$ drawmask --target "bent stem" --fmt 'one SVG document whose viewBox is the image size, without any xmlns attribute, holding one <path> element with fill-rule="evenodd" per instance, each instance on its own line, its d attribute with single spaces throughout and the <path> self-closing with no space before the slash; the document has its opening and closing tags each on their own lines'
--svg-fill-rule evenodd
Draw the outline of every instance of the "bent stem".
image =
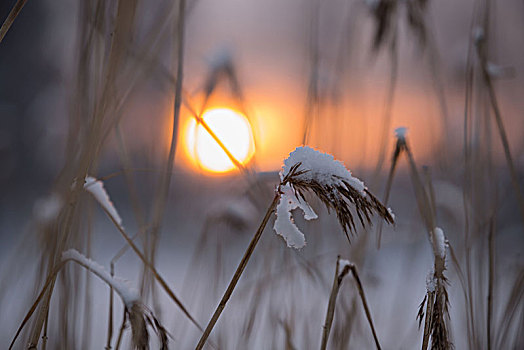
<svg viewBox="0 0 524 350">
<path fill-rule="evenodd" d="M 252 255 L 257 244 L 260 239 L 265 227 L 277 205 L 281 195 L 277 191 L 270 206 L 267 210 L 265 215 L 258 229 L 253 237 L 244 254 L 222 298 L 199 341 L 195 349 L 200 350 L 203 348 L 210 334 L 213 329 L 232 294 L 249 260 Z"/>
<path fill-rule="evenodd" d="M 374 327 L 374 326 L 361 281 L 355 265 L 351 263 L 344 265 L 343 269 L 339 273 L 340 263 L 340 256 L 337 257 L 335 275 L 334 280 L 328 304 L 328 308 L 327 311 L 320 350 L 326 350 L 328 339 L 334 316 L 334 312 L 336 300 L 343 278 L 350 272 L 351 272 L 355 280 L 368 322 L 370 326 L 376 347 L 378 350 L 382 350 Z"/>
</svg>

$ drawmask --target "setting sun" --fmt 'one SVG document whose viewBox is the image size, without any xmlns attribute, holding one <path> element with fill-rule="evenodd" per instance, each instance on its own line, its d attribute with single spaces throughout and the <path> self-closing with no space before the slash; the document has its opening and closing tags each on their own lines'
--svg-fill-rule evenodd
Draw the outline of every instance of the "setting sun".
<svg viewBox="0 0 524 350">
<path fill-rule="evenodd" d="M 246 117 L 239 113 L 230 109 L 224 108 L 218 108 L 206 111 L 202 116 L 203 119 L 209 127 L 237 160 L 244 164 L 248 162 L 253 155 L 255 150 L 252 130 L 249 122 Z M 225 172 L 233 170 L 236 167 L 224 151 L 202 125 L 198 125 L 193 118 L 188 124 L 186 131 L 186 147 L 190 156 L 198 166 L 212 172 Z"/>
</svg>

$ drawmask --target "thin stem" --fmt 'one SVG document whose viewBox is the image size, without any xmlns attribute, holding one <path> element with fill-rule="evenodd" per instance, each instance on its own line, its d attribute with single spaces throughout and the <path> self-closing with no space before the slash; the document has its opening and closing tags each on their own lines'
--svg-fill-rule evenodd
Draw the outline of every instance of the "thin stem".
<svg viewBox="0 0 524 350">
<path fill-rule="evenodd" d="M 477 50 L 481 64 L 482 74 L 487 88 L 495 119 L 497 125 L 504 151 L 505 156 L 510 172 L 512 183 L 521 213 L 521 218 L 524 224 L 524 200 L 517 175 L 516 169 L 513 160 L 510 150 L 509 142 L 507 136 L 498 104 L 491 78 L 487 69 L 487 59 L 481 44 L 477 45 Z"/>
<path fill-rule="evenodd" d="M 5 20 L 0 28 L 0 44 L 13 23 L 16 18 L 24 6 L 26 4 L 27 0 L 18 0 L 13 7 Z"/>
<path fill-rule="evenodd" d="M 114 287 L 110 286 L 109 295 L 109 301 L 108 320 L 108 324 L 107 341 L 106 348 L 107 350 L 111 349 L 111 342 L 113 331 L 113 288 Z M 111 276 L 114 277 L 114 265 L 111 261 L 110 272 Z"/>
<path fill-rule="evenodd" d="M 371 329 L 376 346 L 378 350 L 382 349 L 381 348 L 373 323 L 371 315 L 366 299 L 364 291 L 363 286 L 359 277 L 358 272 L 355 265 L 353 263 L 351 266 L 350 264 L 350 269 L 356 282 L 363 305 L 367 319 Z"/>
<path fill-rule="evenodd" d="M 403 148 L 399 142 L 397 142 L 393 155 L 391 164 L 386 184 L 385 192 L 382 203 L 383 201 L 384 206 L 387 206 L 389 199 L 390 194 L 396 167 L 398 162 L 399 156 Z M 380 249 L 382 233 L 383 225 L 383 221 L 379 220 L 377 232 L 377 249 Z"/>
<path fill-rule="evenodd" d="M 490 228 L 488 237 L 489 261 L 489 270 L 488 293 L 487 320 L 487 342 L 488 350 L 491 350 L 492 346 L 491 335 L 492 324 L 493 306 L 493 291 L 494 269 L 494 221 L 495 221 L 493 216 L 490 223 Z"/>
<path fill-rule="evenodd" d="M 435 227 L 435 220 L 432 214 L 429 199 L 420 177 L 414 158 L 410 149 L 406 144 L 404 148 L 407 156 L 410 168 L 410 173 L 416 197 L 419 210 L 429 235 L 431 235 Z"/>
<path fill-rule="evenodd" d="M 395 100 L 395 94 L 397 86 L 398 76 L 398 53 L 396 41 L 396 34 L 394 34 L 389 48 L 389 52 L 391 56 L 391 68 L 388 88 L 384 108 L 379 150 L 379 155 L 373 178 L 375 184 L 380 175 L 385 160 L 388 136 L 388 132 L 390 132 L 394 100 Z"/>
<path fill-rule="evenodd" d="M 119 350 L 121 342 L 123 335 L 123 333 L 125 329 L 125 325 L 127 317 L 127 312 L 126 314 L 125 308 L 124 311 L 121 326 L 119 332 L 118 339 L 117 337 L 117 342 L 115 346 L 115 350 Z"/>
<path fill-rule="evenodd" d="M 277 205 L 280 197 L 279 193 L 277 192 L 263 219 L 258 229 L 253 237 L 232 278 L 221 300 L 200 339 L 195 349 L 200 350 L 204 347 L 206 341 L 214 327 L 232 294 L 242 274 L 260 239 L 265 227 Z"/>
<path fill-rule="evenodd" d="M 158 241 L 158 236 L 161 229 L 162 221 L 163 220 L 168 197 L 171 179 L 171 174 L 173 169 L 177 143 L 179 119 L 182 101 L 182 84 L 183 80 L 184 54 L 185 6 L 187 0 L 179 0 L 178 19 L 176 30 L 176 37 L 177 41 L 176 49 L 177 61 L 176 76 L 177 76 L 175 88 L 173 120 L 171 142 L 166 167 L 166 171 L 162 174 L 157 192 L 157 199 L 155 205 L 153 216 L 152 227 L 150 234 L 152 239 L 149 243 L 149 247 L 145 246 L 146 255 L 150 260 L 153 267 L 155 264 L 155 254 Z M 153 295 L 155 294 L 154 289 L 154 284 L 151 284 L 151 290 Z M 161 309 L 156 305 L 156 312 L 158 315 Z M 142 282 L 148 277 L 144 272 Z"/>
<path fill-rule="evenodd" d="M 426 350 L 428 346 L 429 342 L 430 332 L 431 318 L 433 314 L 433 310 L 435 293 L 433 292 L 432 292 L 427 294 L 428 295 L 426 307 L 426 311 L 424 329 L 422 348 L 422 350 Z"/>
<path fill-rule="evenodd" d="M 49 317 L 49 310 L 47 310 L 47 314 L 44 323 L 44 325 L 42 339 L 42 350 L 46 350 L 48 337 L 47 334 L 48 325 Z"/>
<path fill-rule="evenodd" d="M 334 279 L 328 303 L 322 337 L 321 345 L 320 349 L 323 350 L 327 349 L 327 344 L 334 316 L 334 312 L 337 295 L 340 288 L 340 284 L 341 278 L 339 278 L 339 264 L 340 256 L 337 257 Z"/>
</svg>

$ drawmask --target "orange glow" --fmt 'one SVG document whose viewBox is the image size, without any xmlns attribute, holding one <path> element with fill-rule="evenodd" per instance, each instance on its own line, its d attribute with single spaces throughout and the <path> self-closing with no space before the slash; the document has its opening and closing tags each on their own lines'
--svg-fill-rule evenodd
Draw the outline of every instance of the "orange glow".
<svg viewBox="0 0 524 350">
<path fill-rule="evenodd" d="M 239 113 L 230 109 L 224 108 L 214 108 L 206 111 L 202 116 L 205 122 L 235 158 L 237 160 L 243 164 L 248 163 L 255 151 L 252 129 L 250 124 L 246 117 Z M 202 125 L 197 125 L 196 120 L 192 117 L 186 125 L 185 134 L 185 144 L 187 152 L 195 164 L 207 171 L 221 173 L 233 170 L 235 166 L 231 160 L 225 152 Z"/>
<path fill-rule="evenodd" d="M 245 88 L 245 95 L 249 96 L 247 107 L 249 114 L 248 122 L 242 115 L 242 122 L 250 126 L 249 140 L 256 137 L 256 165 L 252 158 L 255 146 L 251 146 L 247 160 L 232 152 L 242 163 L 252 162 L 257 171 L 279 171 L 283 161 L 293 149 L 301 144 L 304 119 L 304 96 L 299 86 L 285 76 L 276 82 L 262 75 L 260 84 Z M 355 92 L 346 99 L 341 99 L 339 106 L 324 105 L 320 116 L 312 124 L 309 145 L 328 153 L 345 162 L 346 166 L 352 170 L 375 169 L 381 144 L 383 112 L 383 103 L 370 102 L 370 86 Z M 441 142 L 442 132 L 438 108 L 425 91 L 404 86 L 399 86 L 394 106 L 390 130 L 386 136 L 386 162 L 394 149 L 394 129 L 400 125 L 409 128 L 408 137 L 415 158 L 422 163 L 430 161 L 436 146 Z M 178 149 L 177 159 L 181 160 L 178 164 L 188 171 L 204 171 L 208 173 L 224 173 L 235 169 L 223 151 L 201 126 L 197 128 L 195 121 L 190 112 L 185 109 L 181 116 L 180 141 L 182 145 Z M 209 140 L 218 157 L 224 160 L 224 166 L 220 167 L 204 163 L 206 157 L 213 158 L 213 153 L 200 149 L 195 142 L 197 130 Z M 207 102 L 211 109 L 225 109 L 224 105 L 235 111 L 239 103 L 226 93 L 218 92 Z M 373 91 L 385 91 L 386 87 L 377 84 L 373 86 Z M 194 95 L 192 103 L 193 108 L 199 105 L 199 95 Z M 228 125 L 226 121 L 226 134 L 218 138 L 226 141 Z M 384 96 L 380 95 L 375 99 L 382 100 Z M 173 123 L 168 117 L 166 122 Z M 218 133 L 214 126 L 210 126 Z M 236 132 L 232 132 L 236 138 Z"/>
</svg>

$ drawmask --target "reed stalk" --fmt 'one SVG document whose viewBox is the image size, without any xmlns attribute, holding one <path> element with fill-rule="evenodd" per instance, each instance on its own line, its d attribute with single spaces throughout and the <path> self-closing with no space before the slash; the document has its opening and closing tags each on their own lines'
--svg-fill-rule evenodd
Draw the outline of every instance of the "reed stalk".
<svg viewBox="0 0 524 350">
<path fill-rule="evenodd" d="M 274 197 L 272 202 L 268 208 L 264 217 L 255 234 L 249 244 L 227 288 L 222 298 L 209 322 L 204 331 L 195 349 L 200 350 L 203 348 L 210 334 L 218 320 L 233 292 L 245 268 L 255 249 L 268 222 L 278 203 L 280 196 L 278 192 L 277 192 Z"/>
<path fill-rule="evenodd" d="M 18 0 L 13 7 L 5 20 L 0 28 L 0 43 L 1 43 L 11 26 L 20 12 L 24 6 L 26 4 L 27 0 Z"/>
</svg>

